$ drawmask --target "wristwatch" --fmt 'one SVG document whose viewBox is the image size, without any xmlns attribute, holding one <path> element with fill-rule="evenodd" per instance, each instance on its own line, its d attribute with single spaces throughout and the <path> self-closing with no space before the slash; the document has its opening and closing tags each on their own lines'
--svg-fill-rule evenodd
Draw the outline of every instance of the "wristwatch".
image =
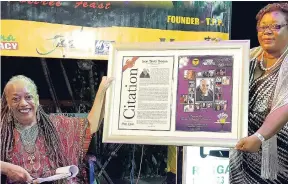
<svg viewBox="0 0 288 184">
<path fill-rule="evenodd" d="M 254 135 L 263 143 L 265 140 L 265 139 L 260 133 L 256 132 Z"/>
</svg>

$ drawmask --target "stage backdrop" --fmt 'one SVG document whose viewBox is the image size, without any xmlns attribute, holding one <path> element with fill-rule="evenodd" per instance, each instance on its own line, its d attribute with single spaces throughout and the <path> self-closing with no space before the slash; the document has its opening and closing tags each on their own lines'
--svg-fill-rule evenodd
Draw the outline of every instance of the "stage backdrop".
<svg viewBox="0 0 288 184">
<path fill-rule="evenodd" d="M 34 79 L 32 75 L 42 73 L 40 61 L 37 65 L 38 59 L 33 57 L 60 58 L 91 59 L 106 60 L 111 42 L 160 42 L 201 40 L 215 38 L 229 39 L 232 9 L 231 2 L 173 1 L 157 2 L 153 1 L 147 2 L 143 1 L 133 2 L 126 1 L 120 2 L 89 2 L 81 1 L 75 2 L 29 1 L 9 2 L 1 2 L 1 40 L 0 44 L 1 56 L 18 56 L 31 57 L 26 60 L 22 58 L 15 60 L 9 57 L 3 57 L 6 61 L 2 66 L 6 74 L 6 81 L 13 75 L 23 73 L 22 62 L 28 62 L 32 69 L 26 69 L 29 75 L 35 80 L 40 89 L 49 91 L 44 76 L 40 75 Z M 75 69 L 76 61 L 68 59 L 62 62 L 67 69 L 75 97 L 81 99 L 82 104 L 76 104 L 78 109 L 83 104 L 89 106 L 82 111 L 86 111 L 93 103 L 91 95 L 91 83 L 88 79 L 90 73 L 96 72 L 94 79 L 98 86 L 101 76 L 106 74 L 106 63 L 92 61 L 96 66 L 89 70 Z M 115 183 L 121 184 L 120 179 L 127 181 L 137 177 L 141 158 L 142 145 L 123 145 L 111 162 L 105 169 Z M 148 177 L 154 177 L 154 181 L 159 180 L 159 176 L 165 176 L 164 170 L 167 161 L 166 146 L 152 146 L 145 146 L 141 175 L 141 179 L 153 183 Z M 118 148 L 118 144 L 101 144 L 102 131 L 101 127 L 97 137 L 91 145 L 96 145 L 96 149 L 93 148 L 94 153 L 103 165 L 110 159 L 111 152 Z M 58 75 L 52 75 L 53 81 L 60 101 L 60 91 L 64 90 L 63 86 L 56 87 L 60 80 L 65 86 L 64 79 L 59 79 L 64 73 L 58 63 L 53 59 L 46 59 L 48 64 Z M 79 116 L 87 114 L 74 114 L 75 110 L 69 107 L 61 110 L 68 116 Z M 195 176 L 194 164 L 186 172 Z M 77 60 L 78 65 L 84 60 Z M 131 161 L 135 154 L 135 162 Z M 70 93 L 66 90 L 65 97 Z M 83 83 L 85 78 L 89 83 Z M 98 89 L 95 87 L 94 94 Z M 133 163 L 137 163 L 134 168 Z"/>
<path fill-rule="evenodd" d="M 109 47 L 111 42 L 153 42 L 202 40 L 210 38 L 216 38 L 229 39 L 231 16 L 231 2 L 210 2 L 190 1 L 180 2 L 176 1 L 154 2 L 132 2 L 128 1 L 116 2 L 94 2 L 76 1 L 72 2 L 52 1 L 31 1 L 7 2 L 1 2 L 1 44 L 0 42 L 1 55 L 6 56 L 16 56 L 62 58 L 93 59 L 106 60 L 108 55 Z"/>
</svg>

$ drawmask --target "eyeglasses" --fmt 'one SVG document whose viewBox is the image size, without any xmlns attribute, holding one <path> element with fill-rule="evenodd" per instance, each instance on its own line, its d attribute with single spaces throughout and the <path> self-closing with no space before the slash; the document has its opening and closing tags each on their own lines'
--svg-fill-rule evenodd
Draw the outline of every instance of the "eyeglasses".
<svg viewBox="0 0 288 184">
<path fill-rule="evenodd" d="M 272 31 L 278 31 L 283 27 L 287 26 L 288 24 L 288 23 L 284 24 L 273 24 L 262 26 L 257 26 L 257 31 L 259 32 L 263 32 L 267 29 L 268 29 Z"/>
</svg>

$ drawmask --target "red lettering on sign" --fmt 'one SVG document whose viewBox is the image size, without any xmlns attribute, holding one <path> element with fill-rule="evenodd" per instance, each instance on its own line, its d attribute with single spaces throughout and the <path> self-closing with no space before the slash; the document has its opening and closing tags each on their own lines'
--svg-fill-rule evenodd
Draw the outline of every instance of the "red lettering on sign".
<svg viewBox="0 0 288 184">
<path fill-rule="evenodd" d="M 84 8 L 88 7 L 88 3 L 86 2 L 84 2 L 83 5 Z"/>
<path fill-rule="evenodd" d="M 94 2 L 90 4 L 90 8 L 95 8 L 93 9 L 97 8 L 96 5 L 96 3 Z"/>
<path fill-rule="evenodd" d="M 78 7 L 86 8 L 90 8 L 97 9 L 95 8 L 102 9 L 107 9 L 111 8 L 111 3 L 109 2 L 105 3 L 95 2 L 88 2 L 78 1 L 74 3 L 74 8 L 80 8 Z M 32 5 L 41 5 L 45 6 L 47 5 L 51 7 L 55 7 L 53 6 L 60 7 L 62 5 L 61 1 L 18 1 L 21 3 L 26 3 Z"/>
<path fill-rule="evenodd" d="M 111 4 L 110 2 L 108 3 L 106 3 L 105 9 L 109 9 Z"/>
<path fill-rule="evenodd" d="M 104 7 L 103 3 L 100 3 L 98 6 L 99 9 L 103 9 Z"/>
<path fill-rule="evenodd" d="M 54 6 L 54 2 L 52 1 L 50 1 L 49 4 L 49 6 Z"/>
<path fill-rule="evenodd" d="M 54 2 L 56 1 L 20 1 L 20 3 L 26 3 L 32 5 L 32 4 L 37 5 L 39 4 L 45 6 L 47 5 L 51 7 L 57 6 L 57 7 L 61 6 L 61 2 L 60 1 Z"/>
<path fill-rule="evenodd" d="M 94 9 L 96 8 L 101 9 L 106 8 L 104 9 L 109 9 L 111 5 L 111 3 L 106 3 L 104 7 L 104 3 L 100 3 L 98 4 L 95 2 L 88 2 L 84 1 L 86 2 L 80 1 L 76 1 L 74 7 L 76 8 L 81 7 L 85 8 L 89 7 Z"/>
<path fill-rule="evenodd" d="M 61 2 L 59 1 L 57 1 L 55 5 L 58 7 L 62 6 L 61 5 Z"/>
<path fill-rule="evenodd" d="M 78 2 L 80 1 L 76 2 L 75 6 L 73 7 L 78 8 L 83 2 L 82 1 Z"/>
</svg>

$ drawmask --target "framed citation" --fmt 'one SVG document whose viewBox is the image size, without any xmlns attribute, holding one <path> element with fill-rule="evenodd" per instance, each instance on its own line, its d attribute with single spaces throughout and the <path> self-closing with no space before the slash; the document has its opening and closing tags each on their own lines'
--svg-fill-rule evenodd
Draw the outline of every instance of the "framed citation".
<svg viewBox="0 0 288 184">
<path fill-rule="evenodd" d="M 111 47 L 108 64 L 108 77 L 115 77 L 114 81 L 108 90 L 106 96 L 103 142 L 112 143 L 175 145 L 213 146 L 222 147 L 234 147 L 238 140 L 248 135 L 248 106 L 249 72 L 249 54 L 250 42 L 245 40 L 241 41 L 197 42 L 143 43 L 115 44 Z"/>
</svg>

